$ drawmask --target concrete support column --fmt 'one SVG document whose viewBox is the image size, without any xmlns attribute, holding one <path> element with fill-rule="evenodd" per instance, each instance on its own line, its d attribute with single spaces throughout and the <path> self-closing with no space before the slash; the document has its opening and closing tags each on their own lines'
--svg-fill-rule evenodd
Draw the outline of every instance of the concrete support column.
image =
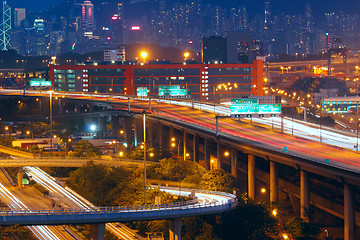
<svg viewBox="0 0 360 240">
<path fill-rule="evenodd" d="M 222 167 L 222 147 L 220 143 L 218 141 L 217 146 L 217 156 L 216 169 L 221 169 Z"/>
<path fill-rule="evenodd" d="M 254 199 L 255 199 L 255 156 L 253 155 L 248 155 L 248 194 L 249 198 Z"/>
<path fill-rule="evenodd" d="M 98 120 L 98 129 L 97 127 L 98 135 L 100 136 L 104 135 L 103 134 L 106 130 L 106 117 L 103 117 L 99 116 L 97 120 Z"/>
<path fill-rule="evenodd" d="M 17 177 L 17 184 L 20 189 L 22 186 L 23 172 L 23 168 L 21 167 L 18 168 Z"/>
<path fill-rule="evenodd" d="M 238 161 L 237 157 L 238 151 L 234 149 L 231 149 L 231 171 L 232 177 L 233 175 L 236 179 L 238 177 L 237 172 L 237 159 Z"/>
<path fill-rule="evenodd" d="M 60 98 L 59 99 L 59 114 L 60 116 L 64 115 L 64 105 L 65 105 L 64 101 Z"/>
<path fill-rule="evenodd" d="M 165 132 L 164 134 L 165 131 L 164 126 L 159 123 L 158 130 L 159 130 L 158 135 L 158 140 L 160 151 L 164 151 L 165 147 L 164 142 L 164 136 Z"/>
<path fill-rule="evenodd" d="M 183 159 L 186 160 L 187 146 L 187 133 L 185 130 L 183 133 L 183 155 L 184 155 Z"/>
<path fill-rule="evenodd" d="M 193 158 L 194 162 L 200 163 L 199 162 L 199 136 L 195 134 L 193 136 Z"/>
<path fill-rule="evenodd" d="M 133 119 L 134 129 L 134 146 L 136 147 L 141 143 L 143 142 L 143 123 L 142 119 L 139 119 L 134 117 Z"/>
<path fill-rule="evenodd" d="M 120 134 L 120 126 L 119 117 L 114 115 L 111 115 L 111 135 L 114 136 L 119 136 Z"/>
<path fill-rule="evenodd" d="M 174 219 L 168 220 L 169 226 L 169 240 L 181 240 L 181 231 L 182 219 L 180 218 L 176 218 Z"/>
<path fill-rule="evenodd" d="M 348 184 L 344 184 L 344 240 L 355 240 L 355 212 L 354 203 L 355 199 L 353 186 Z"/>
<path fill-rule="evenodd" d="M 308 210 L 309 212 L 310 193 L 310 183 L 309 179 L 308 172 L 301 170 L 300 173 L 300 205 L 301 211 L 300 209 L 301 214 L 300 217 L 306 221 L 308 222 L 309 221 Z"/>
<path fill-rule="evenodd" d="M 205 138 L 204 141 L 204 156 L 205 166 L 205 170 L 210 170 L 210 142 L 209 140 Z"/>
<path fill-rule="evenodd" d="M 154 146 L 154 125 L 152 121 L 148 119 L 146 120 L 147 122 L 147 142 L 149 146 L 153 148 Z"/>
<path fill-rule="evenodd" d="M 270 162 L 270 202 L 273 203 L 277 203 L 278 201 L 278 168 L 277 163 L 273 162 Z"/>
<path fill-rule="evenodd" d="M 104 240 L 105 228 L 105 223 L 101 223 L 99 224 L 90 224 L 90 239 L 93 240 Z"/>
<path fill-rule="evenodd" d="M 133 138 L 132 127 L 133 121 L 131 117 L 124 117 L 122 123 L 123 121 L 123 127 L 125 135 L 125 142 L 126 142 L 128 146 L 128 150 L 131 150 L 131 147 L 133 142 Z"/>
</svg>

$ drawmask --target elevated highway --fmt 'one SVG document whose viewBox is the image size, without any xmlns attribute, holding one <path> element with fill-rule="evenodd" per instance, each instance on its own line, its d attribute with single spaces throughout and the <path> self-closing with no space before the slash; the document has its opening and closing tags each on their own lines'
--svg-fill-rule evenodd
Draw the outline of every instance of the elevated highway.
<svg viewBox="0 0 360 240">
<path fill-rule="evenodd" d="M 354 151 L 282 133 L 281 131 L 252 125 L 231 119 L 222 119 L 219 123 L 219 130 L 217 134 L 215 118 L 216 107 L 208 104 L 187 102 L 190 106 L 183 106 L 185 102 L 171 102 L 164 100 L 152 100 L 135 98 L 128 98 L 128 96 L 117 96 L 96 94 L 66 93 L 66 98 L 103 102 L 110 104 L 116 108 L 133 111 L 139 113 L 143 110 L 147 110 L 152 113 L 147 115 L 149 144 L 156 144 L 164 149 L 171 149 L 170 140 L 173 136 L 182 143 L 182 156 L 190 155 L 193 160 L 199 162 L 201 154 L 206 169 L 215 168 L 223 168 L 231 172 L 237 178 L 240 172 L 245 172 L 247 176 L 248 186 L 247 190 L 250 197 L 256 199 L 256 180 L 263 179 L 269 185 L 271 202 L 277 203 L 281 194 L 279 183 L 283 180 L 288 181 L 291 176 L 298 185 L 298 192 L 294 193 L 286 189 L 286 193 L 300 198 L 301 217 L 306 219 L 310 204 L 317 206 L 323 206 L 323 209 L 344 219 L 344 233 L 345 239 L 355 239 L 355 223 L 360 226 L 360 219 L 355 220 L 355 196 L 360 186 L 360 154 Z M 330 201 L 326 208 L 314 195 L 322 195 L 321 191 L 315 192 L 311 191 L 319 181 L 327 187 L 334 185 L 340 192 L 340 198 L 329 199 L 323 196 L 322 200 Z M 259 169 L 269 175 L 267 180 L 258 175 Z M 337 205 L 344 207 L 337 209 L 331 209 L 331 204 L 334 200 Z M 46 93 L 29 92 L 29 95 L 38 96 L 46 95 Z M 139 128 L 135 127 L 136 136 L 141 136 Z M 134 125 L 139 119 L 138 115 L 134 115 Z M 5 94 L 22 94 L 9 91 Z M 229 152 L 228 157 L 224 156 L 225 151 Z M 210 156 L 214 156 L 212 163 L 210 160 Z M 293 177 L 288 173 L 293 172 Z M 65 93 L 59 93 L 60 97 Z"/>
</svg>

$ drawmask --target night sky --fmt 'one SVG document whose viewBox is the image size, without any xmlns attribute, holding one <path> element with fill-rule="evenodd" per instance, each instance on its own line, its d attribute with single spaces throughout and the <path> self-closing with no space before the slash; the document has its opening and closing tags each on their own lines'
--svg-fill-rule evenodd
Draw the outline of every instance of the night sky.
<svg viewBox="0 0 360 240">
<path fill-rule="evenodd" d="M 332 12 L 330 11 L 338 12 L 341 10 L 351 13 L 360 13 L 360 1 L 348 0 L 272 0 L 272 11 L 274 15 L 280 14 L 283 12 L 286 14 L 303 14 L 304 10 L 304 6 L 305 2 L 309 2 L 312 4 L 313 14 L 318 15 L 322 14 L 325 12 Z M 264 0 L 219 0 L 202 0 L 205 2 L 216 4 L 222 4 L 228 7 L 235 7 L 245 5 L 249 12 L 250 16 L 251 16 L 257 13 L 263 13 L 264 4 Z M 24 7 L 30 10 L 38 10 L 45 9 L 60 2 L 62 0 L 8 0 L 8 4 L 12 7 Z"/>
</svg>

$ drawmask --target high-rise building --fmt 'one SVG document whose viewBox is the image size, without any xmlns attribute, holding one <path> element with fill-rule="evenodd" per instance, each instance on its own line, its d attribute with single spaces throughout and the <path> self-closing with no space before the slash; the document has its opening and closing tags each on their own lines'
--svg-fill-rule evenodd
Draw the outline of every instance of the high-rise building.
<svg viewBox="0 0 360 240">
<path fill-rule="evenodd" d="M 94 31 L 94 5 L 90 2 L 92 1 L 84 1 L 84 2 L 82 5 L 82 29 L 85 34 L 85 32 L 91 35 Z"/>
<path fill-rule="evenodd" d="M 271 24 L 271 5 L 270 1 L 265 1 L 265 9 L 264 16 L 265 14 L 264 23 L 264 27 L 265 29 L 269 29 L 269 27 Z"/>
<path fill-rule="evenodd" d="M 26 9 L 24 8 L 15 8 L 14 13 L 14 24 L 15 28 L 16 28 L 20 27 L 21 23 L 26 17 Z"/>
</svg>

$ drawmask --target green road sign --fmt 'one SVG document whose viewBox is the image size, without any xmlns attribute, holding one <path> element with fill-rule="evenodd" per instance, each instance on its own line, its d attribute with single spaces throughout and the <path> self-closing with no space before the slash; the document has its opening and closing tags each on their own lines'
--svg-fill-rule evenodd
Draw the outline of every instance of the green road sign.
<svg viewBox="0 0 360 240">
<path fill-rule="evenodd" d="M 43 79 L 34 79 L 30 80 L 30 86 L 35 87 L 50 87 L 52 85 L 51 82 L 52 81 L 46 81 Z"/>
<path fill-rule="evenodd" d="M 281 113 L 281 104 L 235 104 L 230 106 L 231 114 L 253 114 L 257 113 L 262 114 L 271 113 L 269 114 Z"/>
<path fill-rule="evenodd" d="M 138 87 L 137 90 L 137 96 L 148 96 L 148 89 L 145 87 Z"/>
<path fill-rule="evenodd" d="M 159 86 L 158 96 L 182 96 L 191 95 L 191 91 L 187 89 L 181 89 L 180 85 L 167 85 L 163 86 Z"/>
<path fill-rule="evenodd" d="M 258 104 L 258 99 L 256 98 L 242 98 L 238 99 L 231 99 L 231 104 Z"/>
</svg>

